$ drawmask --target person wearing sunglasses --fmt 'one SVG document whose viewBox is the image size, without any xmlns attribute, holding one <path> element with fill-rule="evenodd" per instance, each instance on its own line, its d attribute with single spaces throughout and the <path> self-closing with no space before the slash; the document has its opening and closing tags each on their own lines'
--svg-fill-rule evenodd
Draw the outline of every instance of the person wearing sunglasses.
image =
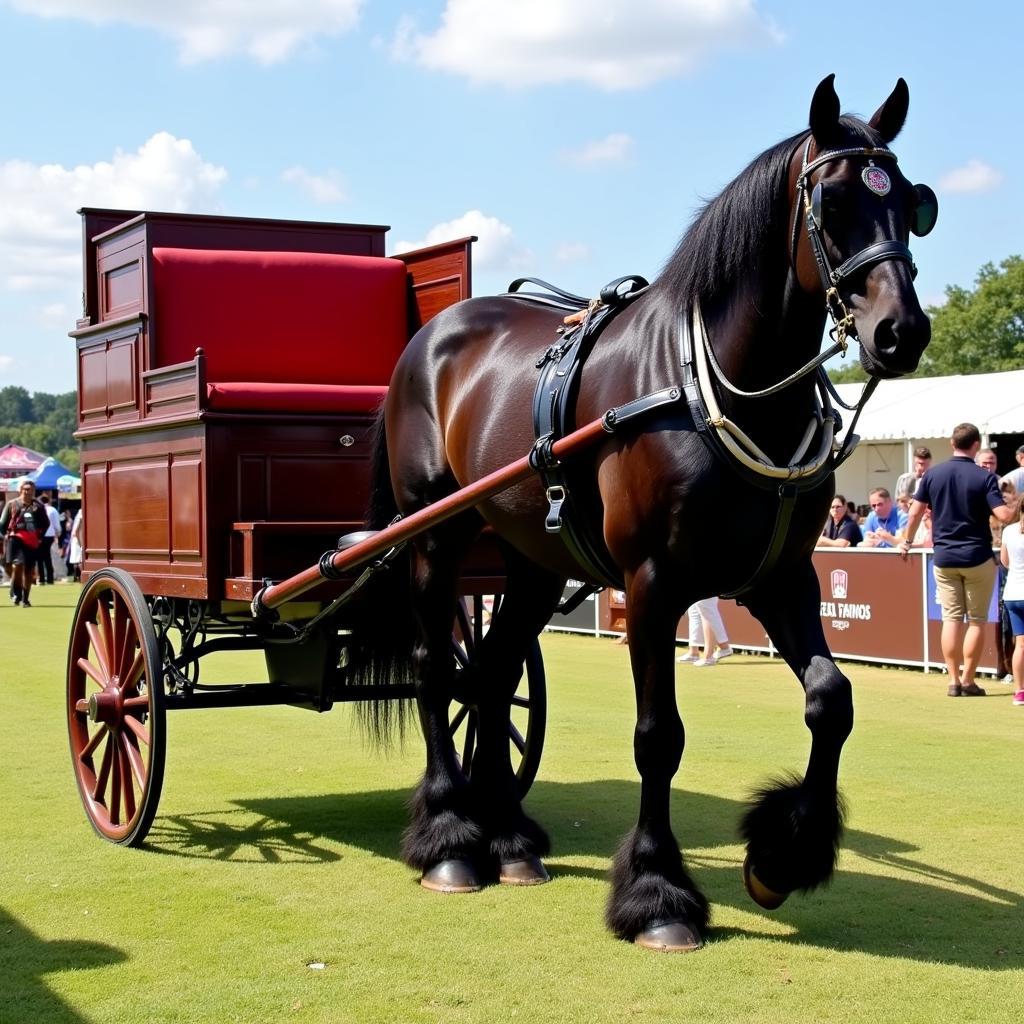
<svg viewBox="0 0 1024 1024">
<path fill-rule="evenodd" d="M 838 493 L 832 500 L 829 517 L 817 542 L 816 546 L 841 548 L 858 546 L 863 539 L 859 525 L 850 516 L 845 497 Z"/>
<path fill-rule="evenodd" d="M 897 535 L 907 526 L 907 513 L 900 510 L 894 503 L 889 491 L 884 488 L 876 488 L 870 492 L 869 499 L 870 512 L 865 523 L 864 538 L 865 546 L 880 548 L 895 548 L 899 542 Z"/>
</svg>

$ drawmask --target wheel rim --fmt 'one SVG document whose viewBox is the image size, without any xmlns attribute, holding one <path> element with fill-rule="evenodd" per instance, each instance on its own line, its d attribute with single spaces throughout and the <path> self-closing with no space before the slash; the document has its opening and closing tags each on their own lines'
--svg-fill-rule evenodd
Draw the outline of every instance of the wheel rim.
<svg viewBox="0 0 1024 1024">
<path fill-rule="evenodd" d="M 508 733 L 511 762 L 518 782 L 521 796 L 525 796 L 535 778 L 539 766 L 546 724 L 546 695 L 543 668 L 539 647 L 535 642 L 526 660 L 525 669 L 512 700 Z M 457 665 L 457 677 L 463 674 L 472 664 L 477 649 L 486 631 L 489 616 L 485 596 L 473 595 L 471 609 L 466 599 L 459 599 L 453 640 L 453 650 Z M 472 774 L 472 763 L 477 744 L 478 714 L 468 687 L 456 682 L 456 697 L 451 708 L 449 726 L 460 765 L 467 775 Z M 501 597 L 494 597 L 493 611 L 497 612 Z"/>
<path fill-rule="evenodd" d="M 157 641 L 142 595 L 130 577 L 116 570 L 104 570 L 90 578 L 75 613 L 68 662 L 67 706 L 71 755 L 80 795 L 91 824 L 102 837 L 118 844 L 135 845 L 144 839 L 154 815 L 162 782 L 164 750 L 164 709 L 158 671 Z"/>
</svg>

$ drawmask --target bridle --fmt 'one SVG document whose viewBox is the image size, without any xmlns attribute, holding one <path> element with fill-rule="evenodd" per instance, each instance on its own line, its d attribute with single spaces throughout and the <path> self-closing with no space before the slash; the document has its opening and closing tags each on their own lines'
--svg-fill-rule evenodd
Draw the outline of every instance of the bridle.
<svg viewBox="0 0 1024 1024">
<path fill-rule="evenodd" d="M 812 137 L 808 137 L 803 147 L 800 173 L 797 177 L 790 243 L 790 267 L 797 275 L 797 250 L 800 238 L 800 224 L 803 220 L 825 294 L 826 311 L 834 326 L 828 332 L 834 343 L 781 381 L 762 390 L 746 391 L 729 382 L 715 355 L 698 307 L 692 311 L 692 324 L 684 328 L 694 339 L 695 383 L 709 412 L 707 423 L 715 431 L 723 448 L 751 472 L 773 480 L 815 479 L 831 459 L 833 468 L 850 456 L 858 440 L 854 430 L 863 408 L 879 383 L 873 375 L 854 406 L 842 401 L 823 368 L 828 360 L 848 350 L 848 335 L 856 335 L 853 318 L 840 293 L 841 284 L 867 268 L 891 259 L 908 263 L 913 278 L 917 272 L 909 246 L 893 238 L 870 244 L 834 268 L 829 258 L 822 234 L 821 183 L 809 188 L 810 174 L 827 163 L 854 157 L 868 158 L 865 174 L 881 159 L 897 163 L 897 155 L 885 146 L 866 146 L 827 150 L 809 161 Z M 775 465 L 734 421 L 725 416 L 719 407 L 711 385 L 712 381 L 739 398 L 763 398 L 778 394 L 813 372 L 816 376 L 816 401 L 807 432 L 793 457 L 785 465 Z M 854 414 L 843 443 L 836 438 L 842 423 L 831 401 Z M 937 207 L 933 191 L 919 184 L 913 188 L 919 204 L 931 202 Z M 914 220 L 913 233 L 926 235 L 934 223 L 934 209 L 931 217 L 921 217 L 922 230 Z M 808 458 L 808 449 L 816 425 L 821 429 L 821 443 L 816 454 Z"/>
<path fill-rule="evenodd" d="M 810 174 L 824 164 L 851 157 L 866 157 L 872 168 L 877 158 L 898 162 L 897 155 L 886 147 L 854 147 L 825 151 L 808 163 L 812 137 L 804 144 L 801 170 L 797 178 L 790 251 L 790 260 L 795 274 L 801 209 L 809 241 L 825 294 L 826 310 L 834 325 L 829 331 L 840 351 L 845 355 L 847 334 L 853 333 L 854 320 L 842 299 L 839 289 L 843 282 L 869 267 L 893 259 L 909 263 L 912 278 L 916 278 L 917 270 L 909 247 L 899 240 L 889 239 L 870 244 L 833 269 L 821 233 L 820 191 L 807 189 Z"/>
</svg>

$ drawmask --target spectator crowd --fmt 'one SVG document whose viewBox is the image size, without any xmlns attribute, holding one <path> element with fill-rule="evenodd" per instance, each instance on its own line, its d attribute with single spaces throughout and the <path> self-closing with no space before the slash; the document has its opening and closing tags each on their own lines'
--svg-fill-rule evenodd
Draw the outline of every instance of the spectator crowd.
<svg viewBox="0 0 1024 1024">
<path fill-rule="evenodd" d="M 817 547 L 870 547 L 897 551 L 905 558 L 912 548 L 932 548 L 937 597 L 942 610 L 942 650 L 949 678 L 948 696 L 985 696 L 975 677 L 994 586 L 998 588 L 999 622 L 994 624 L 1001 681 L 1014 684 L 1014 705 L 1024 706 L 1024 541 L 1021 518 L 1024 487 L 1024 444 L 1015 451 L 1017 468 L 998 478 L 996 452 L 982 446 L 978 428 L 967 422 L 956 427 L 951 438 L 952 458 L 934 466 L 932 452 L 922 445 L 914 449 L 911 469 L 898 477 L 892 491 L 885 487 L 872 488 L 866 505 L 859 506 L 840 493 L 834 496 Z"/>
</svg>

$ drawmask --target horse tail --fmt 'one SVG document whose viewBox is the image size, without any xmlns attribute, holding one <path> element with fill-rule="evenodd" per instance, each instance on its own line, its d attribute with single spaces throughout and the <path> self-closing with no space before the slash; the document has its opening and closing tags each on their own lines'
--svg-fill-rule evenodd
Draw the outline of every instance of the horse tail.
<svg viewBox="0 0 1024 1024">
<path fill-rule="evenodd" d="M 398 690 L 413 684 L 413 651 L 416 635 L 411 594 L 410 555 L 408 549 L 402 551 L 372 577 L 352 603 L 353 614 L 346 623 L 352 631 L 348 645 L 345 672 L 346 685 L 375 687 L 374 697 L 356 702 L 356 720 L 374 748 L 386 749 L 397 736 L 403 742 L 413 708 L 413 700 L 399 696 Z M 399 513 L 392 485 L 383 410 L 375 422 L 371 459 L 371 483 L 366 525 L 367 529 L 380 530 L 390 524 Z M 397 691 L 394 697 L 385 693 L 390 687 Z"/>
</svg>

